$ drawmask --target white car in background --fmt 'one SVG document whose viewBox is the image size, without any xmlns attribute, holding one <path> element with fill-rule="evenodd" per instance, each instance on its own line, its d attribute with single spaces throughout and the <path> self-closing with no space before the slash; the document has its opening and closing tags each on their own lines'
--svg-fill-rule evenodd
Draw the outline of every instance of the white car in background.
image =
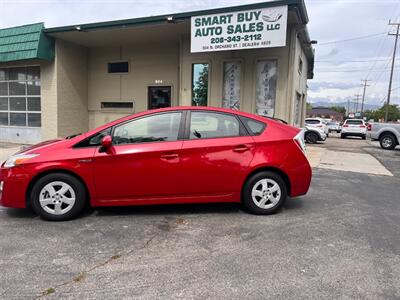
<svg viewBox="0 0 400 300">
<path fill-rule="evenodd" d="M 341 138 L 345 138 L 348 136 L 356 136 L 360 137 L 365 140 L 366 138 L 367 131 L 367 127 L 363 119 L 346 119 L 342 127 L 341 136 Z"/>
<path fill-rule="evenodd" d="M 315 127 L 311 127 L 306 125 L 304 129 L 304 138 L 305 142 L 311 144 L 315 144 L 319 141 L 325 141 L 327 137 L 325 131 L 320 128 Z"/>
<path fill-rule="evenodd" d="M 306 118 L 305 121 L 306 126 L 311 127 L 317 128 L 323 130 L 327 137 L 329 136 L 329 129 L 325 120 L 321 118 Z"/>
<path fill-rule="evenodd" d="M 330 134 L 330 132 L 335 132 L 340 133 L 341 131 L 341 126 L 339 122 L 335 121 L 328 121 L 327 123 L 328 129 Z"/>
</svg>

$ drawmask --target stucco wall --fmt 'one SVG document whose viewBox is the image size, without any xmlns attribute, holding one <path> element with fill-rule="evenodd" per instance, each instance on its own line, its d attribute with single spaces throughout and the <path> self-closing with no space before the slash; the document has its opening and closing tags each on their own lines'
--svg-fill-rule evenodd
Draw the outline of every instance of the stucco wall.
<svg viewBox="0 0 400 300">
<path fill-rule="evenodd" d="M 58 120 L 57 129 L 58 129 L 57 136 L 64 137 L 76 133 L 84 132 L 88 130 L 89 117 L 88 116 L 88 90 L 87 49 L 61 40 L 56 40 L 56 70 L 57 92 L 57 116 Z"/>
<path fill-rule="evenodd" d="M 89 127 L 93 128 L 112 120 L 134 112 L 147 110 L 148 106 L 148 86 L 165 85 L 172 86 L 172 105 L 179 105 L 178 97 L 179 85 L 179 42 L 173 40 L 168 43 L 150 43 L 152 44 L 141 43 L 121 46 L 97 48 L 92 48 L 89 53 L 88 84 L 88 88 Z M 119 60 L 129 60 L 130 69 L 128 74 L 107 74 L 107 63 Z M 104 110 L 101 107 L 101 101 L 113 102 L 118 101 L 134 102 L 134 110 L 124 109 Z"/>
</svg>

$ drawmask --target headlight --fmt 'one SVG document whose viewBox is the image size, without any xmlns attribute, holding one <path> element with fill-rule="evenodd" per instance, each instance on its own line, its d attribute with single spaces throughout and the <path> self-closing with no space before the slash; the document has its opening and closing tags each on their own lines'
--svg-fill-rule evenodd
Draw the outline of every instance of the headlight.
<svg viewBox="0 0 400 300">
<path fill-rule="evenodd" d="M 24 163 L 28 160 L 32 158 L 36 157 L 40 154 L 19 154 L 11 156 L 9 159 L 8 158 L 4 164 L 4 168 L 11 168 L 20 165 Z"/>
</svg>

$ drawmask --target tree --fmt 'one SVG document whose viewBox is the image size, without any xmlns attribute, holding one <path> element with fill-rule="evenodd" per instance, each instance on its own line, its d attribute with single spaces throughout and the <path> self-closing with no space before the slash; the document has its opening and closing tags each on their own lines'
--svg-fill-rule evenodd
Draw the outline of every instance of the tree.
<svg viewBox="0 0 400 300">
<path fill-rule="evenodd" d="M 385 115 L 385 112 L 387 104 L 384 104 L 381 108 L 375 111 L 371 111 L 369 110 L 365 111 L 364 115 L 367 119 L 368 120 L 372 119 L 375 121 L 383 120 Z M 400 110 L 397 104 L 389 104 L 388 111 L 388 121 L 396 121 L 400 119 Z"/>
<path fill-rule="evenodd" d="M 203 69 L 202 69 L 196 82 L 195 83 L 193 90 L 193 104 L 197 106 L 206 106 L 207 104 L 208 92 L 208 65 L 204 63 Z"/>
<path fill-rule="evenodd" d="M 330 108 L 330 109 L 335 111 L 344 115 L 346 115 L 346 109 L 345 107 L 337 106 L 333 106 L 331 107 Z"/>
<path fill-rule="evenodd" d="M 307 111 L 312 110 L 313 107 L 311 103 L 307 102 L 306 103 L 306 109 Z"/>
</svg>

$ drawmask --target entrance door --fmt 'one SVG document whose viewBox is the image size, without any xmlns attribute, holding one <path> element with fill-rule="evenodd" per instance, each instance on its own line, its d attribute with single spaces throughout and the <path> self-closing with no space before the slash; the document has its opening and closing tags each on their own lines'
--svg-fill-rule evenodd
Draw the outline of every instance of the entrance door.
<svg viewBox="0 0 400 300">
<path fill-rule="evenodd" d="M 171 106 L 171 86 L 152 86 L 148 87 L 148 108 L 151 109 L 155 109 L 169 107 Z"/>
</svg>

